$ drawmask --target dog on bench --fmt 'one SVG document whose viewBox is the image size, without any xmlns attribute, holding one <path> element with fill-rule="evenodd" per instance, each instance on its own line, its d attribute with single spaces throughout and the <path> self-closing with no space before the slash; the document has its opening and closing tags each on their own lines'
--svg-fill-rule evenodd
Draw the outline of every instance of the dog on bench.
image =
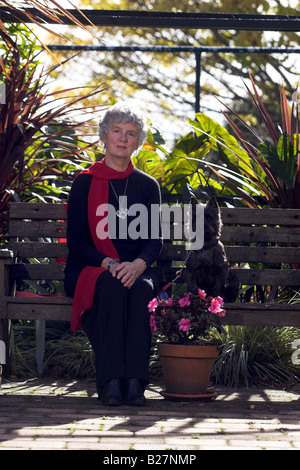
<svg viewBox="0 0 300 470">
<path fill-rule="evenodd" d="M 192 250 L 188 257 L 184 276 L 188 291 L 195 293 L 199 288 L 205 291 L 208 296 L 214 297 L 219 296 L 223 298 L 225 302 L 234 302 L 238 296 L 239 290 L 239 282 L 235 273 L 228 268 L 228 264 L 224 247 L 220 240 L 222 225 L 220 210 L 218 203 L 214 195 L 207 203 L 204 208 L 204 244 L 202 248 L 198 250 Z M 195 198 L 191 198 L 192 212 L 192 224 L 194 231 L 196 226 L 195 220 L 196 214 L 196 205 L 198 202 Z"/>
</svg>

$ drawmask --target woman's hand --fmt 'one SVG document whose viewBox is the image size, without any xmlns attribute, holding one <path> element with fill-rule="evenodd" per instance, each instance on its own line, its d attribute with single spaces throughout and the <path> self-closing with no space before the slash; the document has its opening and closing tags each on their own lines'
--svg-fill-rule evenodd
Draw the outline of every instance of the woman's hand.
<svg viewBox="0 0 300 470">
<path fill-rule="evenodd" d="M 123 262 L 118 264 L 116 263 L 112 265 L 111 270 L 112 276 L 116 277 L 121 280 L 124 285 L 124 287 L 131 288 L 135 281 L 145 270 L 147 266 L 144 260 L 140 258 L 136 258 L 133 262 Z"/>
</svg>

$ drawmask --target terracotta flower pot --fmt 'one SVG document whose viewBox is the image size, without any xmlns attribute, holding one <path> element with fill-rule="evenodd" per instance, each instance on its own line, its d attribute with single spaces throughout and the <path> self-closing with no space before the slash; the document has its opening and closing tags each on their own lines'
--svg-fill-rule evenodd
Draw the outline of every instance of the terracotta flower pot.
<svg viewBox="0 0 300 470">
<path fill-rule="evenodd" d="M 208 390 L 208 386 L 214 363 L 218 355 L 218 346 L 185 345 L 158 343 L 158 352 L 160 356 L 163 372 L 166 390 L 161 395 L 172 398 L 202 398 L 209 397 L 213 398 L 217 395 Z"/>
</svg>

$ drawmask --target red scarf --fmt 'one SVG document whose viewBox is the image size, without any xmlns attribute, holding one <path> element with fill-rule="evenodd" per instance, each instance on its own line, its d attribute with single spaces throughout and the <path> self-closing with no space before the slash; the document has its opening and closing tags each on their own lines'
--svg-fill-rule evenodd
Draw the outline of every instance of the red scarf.
<svg viewBox="0 0 300 470">
<path fill-rule="evenodd" d="M 96 249 L 107 256 L 119 259 L 118 254 L 110 238 L 100 239 L 96 234 L 96 227 L 103 217 L 96 216 L 96 211 L 99 205 L 104 204 L 108 204 L 109 190 L 109 179 L 122 179 L 126 178 L 132 173 L 134 168 L 131 159 L 126 171 L 122 172 L 117 171 L 109 167 L 105 163 L 104 159 L 92 165 L 89 169 L 82 172 L 79 174 L 90 174 L 92 177 L 88 198 L 88 220 L 91 233 Z M 74 331 L 80 326 L 82 313 L 93 306 L 95 286 L 97 279 L 106 269 L 99 267 L 86 266 L 80 273 L 76 286 L 74 297 L 71 320 L 71 330 Z"/>
</svg>

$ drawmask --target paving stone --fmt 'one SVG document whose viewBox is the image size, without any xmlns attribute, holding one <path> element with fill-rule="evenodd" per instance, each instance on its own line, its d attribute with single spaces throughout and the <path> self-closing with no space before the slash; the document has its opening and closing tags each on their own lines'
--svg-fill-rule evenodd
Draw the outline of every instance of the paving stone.
<svg viewBox="0 0 300 470">
<path fill-rule="evenodd" d="M 149 453 L 171 450 L 195 452 L 202 450 L 300 450 L 300 387 L 285 390 L 264 388 L 229 390 L 223 387 L 216 389 L 218 395 L 216 400 L 204 401 L 167 401 L 160 395 L 161 385 L 156 383 L 150 385 L 146 392 L 147 406 L 142 408 L 123 406 L 115 408 L 104 407 L 97 399 L 95 383 L 64 380 L 31 379 L 23 382 L 15 380 L 7 381 L 3 380 L 0 390 L 0 450 L 75 450 L 86 450 L 119 451 L 142 450 Z"/>
</svg>

